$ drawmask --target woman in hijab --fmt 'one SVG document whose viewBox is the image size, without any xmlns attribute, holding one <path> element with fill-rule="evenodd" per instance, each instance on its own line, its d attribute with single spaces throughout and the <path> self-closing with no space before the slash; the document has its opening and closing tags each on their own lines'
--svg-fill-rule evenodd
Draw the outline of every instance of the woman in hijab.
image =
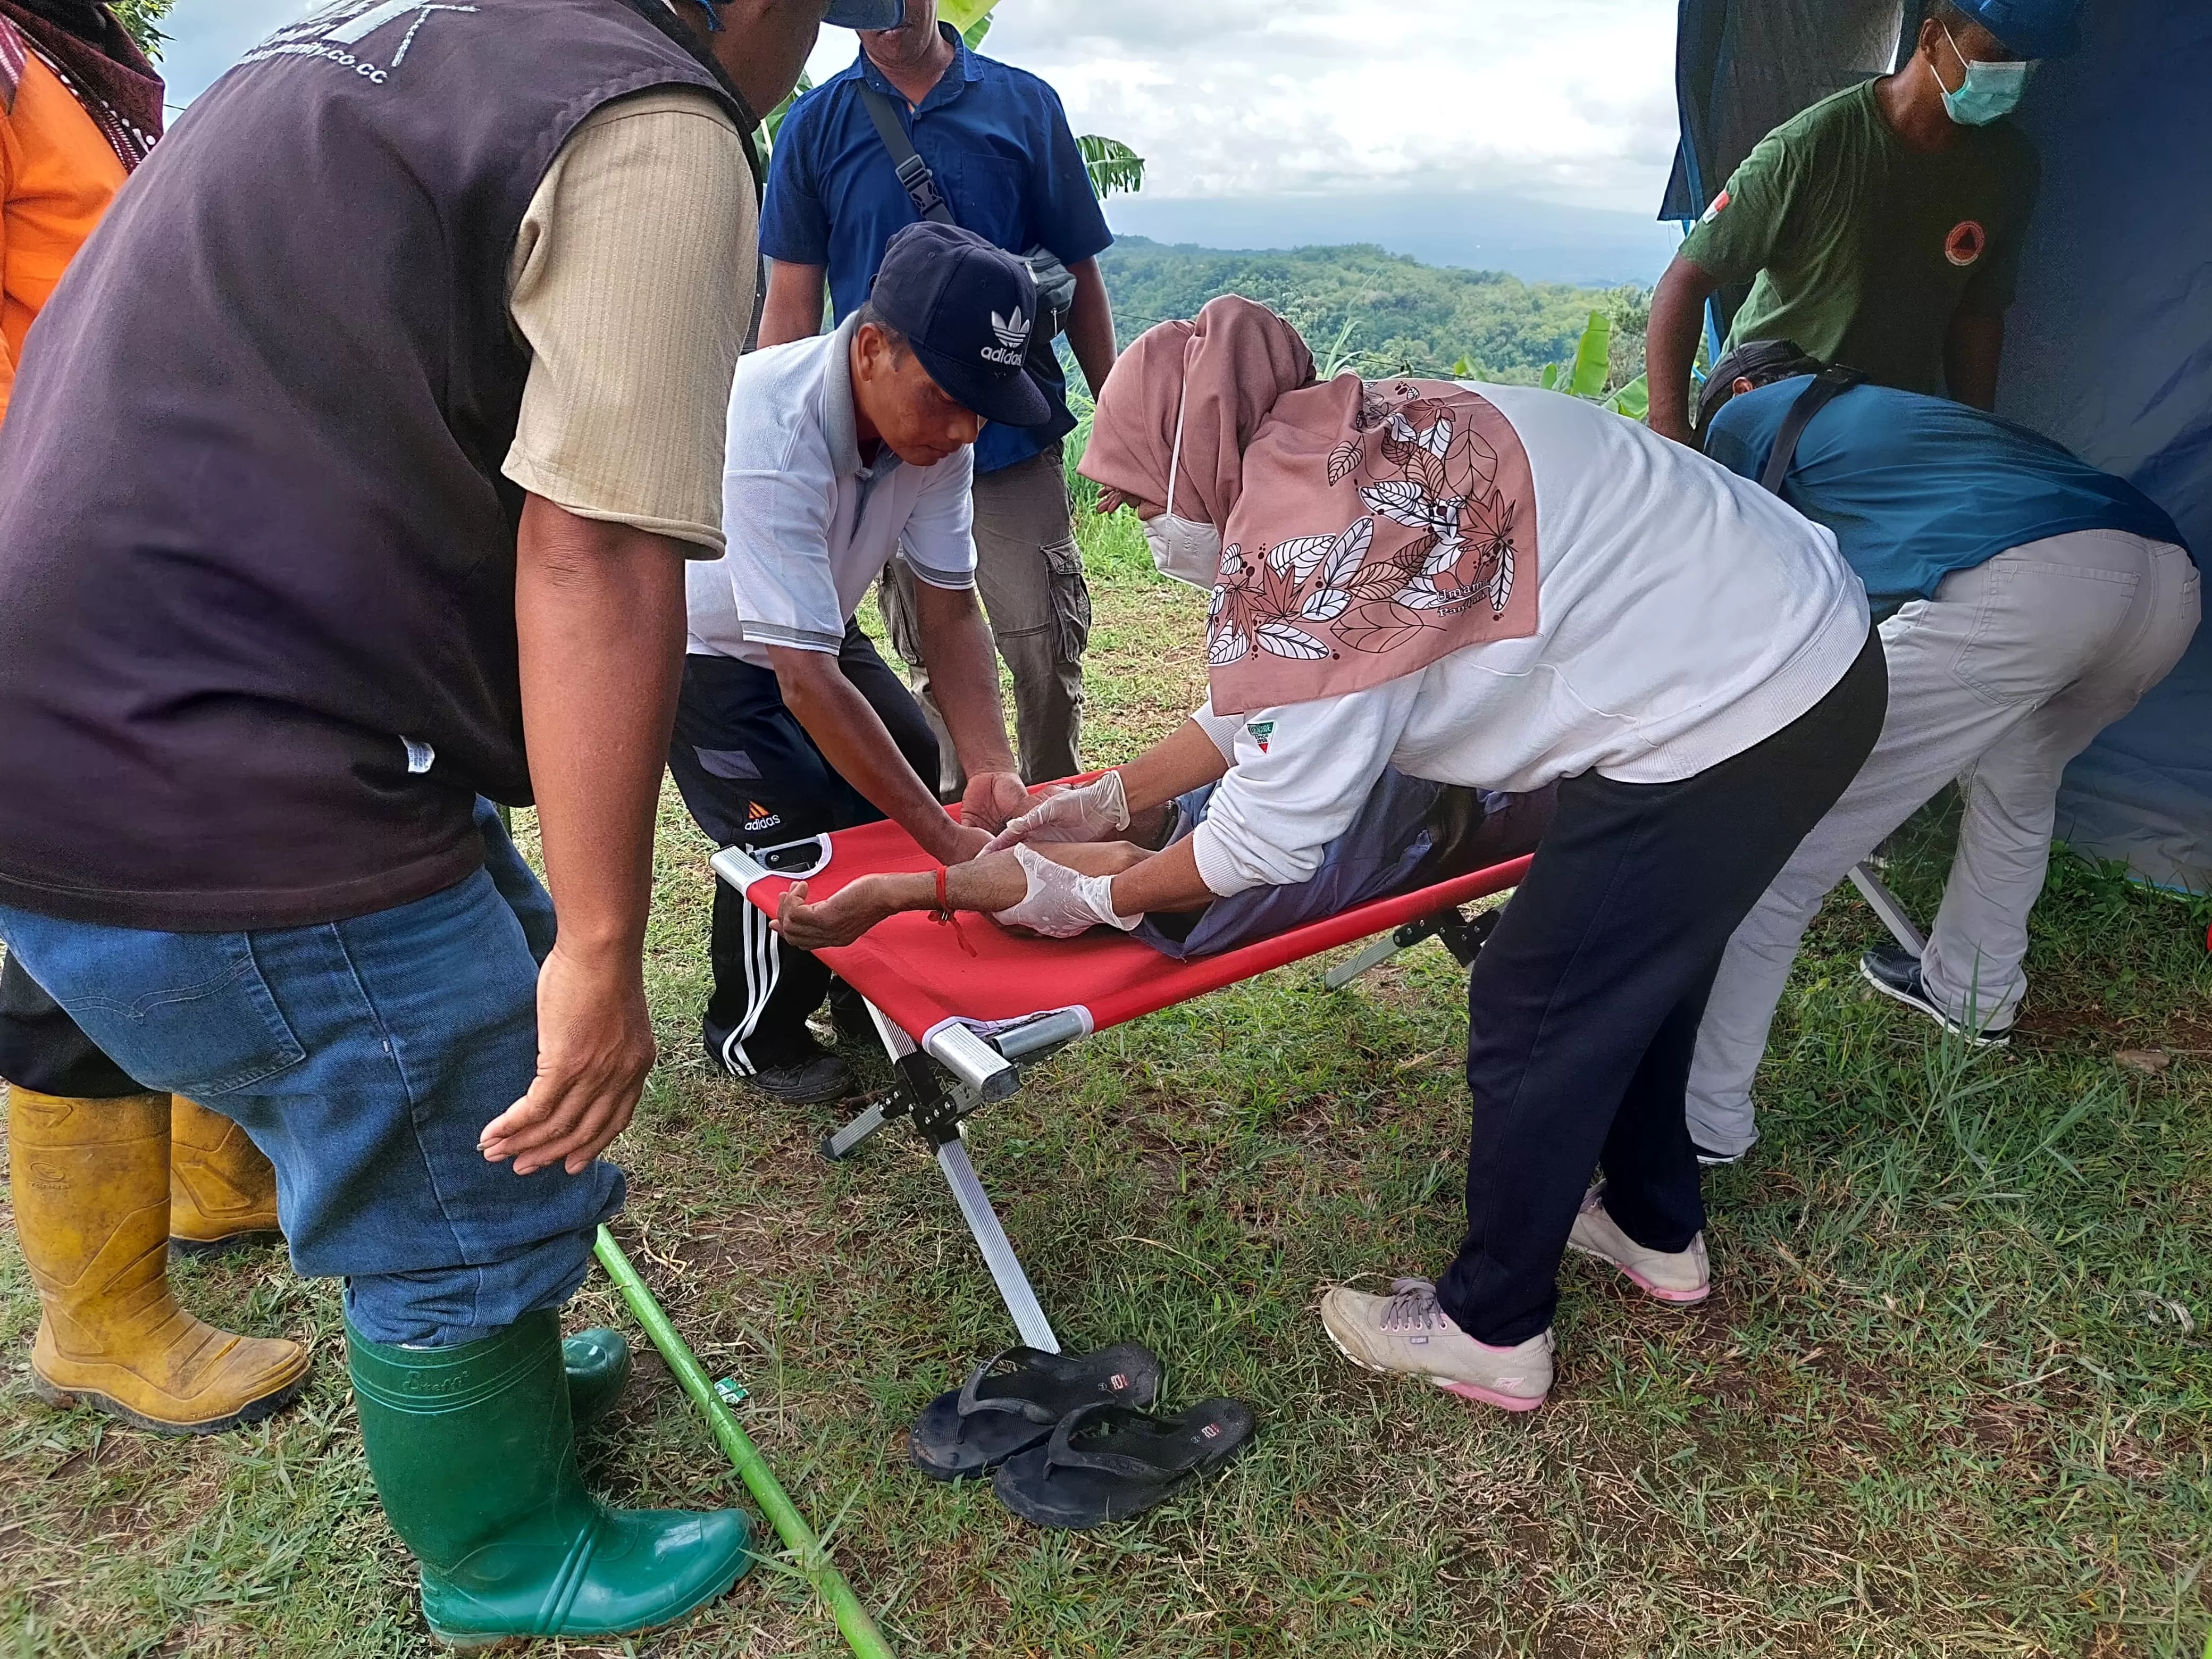
<svg viewBox="0 0 2212 1659">
<path fill-rule="evenodd" d="M 79 248 L 161 131 L 163 85 L 143 54 L 107 8 L 94 0 L 0 0 L 0 416 L 3 416 L 28 329 Z"/>
<path fill-rule="evenodd" d="M 1698 1171 L 1680 1103 L 1704 1000 L 1731 932 L 1869 754 L 1885 714 L 1886 681 L 1863 592 L 1826 533 L 1745 481 L 1590 403 L 1536 389 L 1342 377 L 1321 385 L 1296 331 L 1260 306 L 1231 296 L 1135 341 L 1103 389 L 1082 470 L 1103 487 L 1102 509 L 1133 505 L 1163 572 L 1210 589 L 1208 706 L 1139 761 L 1043 800 L 973 863 L 949 872 L 943 902 L 1057 937 L 1308 877 L 1382 774 L 1525 793 L 1559 782 L 1556 811 L 1529 871 L 1472 969 L 1468 1077 L 1474 1104 L 1464 1243 L 1440 1279 L 1400 1278 L 1388 1297 L 1334 1288 L 1321 1306 L 1328 1333 L 1351 1359 L 1513 1411 L 1537 1407 L 1550 1389 L 1557 1268 L 1569 1246 L 1609 1261 L 1654 1297 L 1682 1304 L 1709 1293 Z M 937 903 L 933 877 L 874 878 L 812 908 L 795 889 L 781 925 L 856 934 L 888 904 Z M 1218 777 L 1206 819 L 1188 837 L 1149 856 L 1101 847 L 1139 814 Z"/>
</svg>

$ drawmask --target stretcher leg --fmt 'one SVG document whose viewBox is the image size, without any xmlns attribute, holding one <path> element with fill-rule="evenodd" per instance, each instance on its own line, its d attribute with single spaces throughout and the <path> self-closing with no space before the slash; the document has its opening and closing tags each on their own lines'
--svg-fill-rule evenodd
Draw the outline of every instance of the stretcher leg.
<svg viewBox="0 0 2212 1659">
<path fill-rule="evenodd" d="M 1429 937 L 1440 937 L 1462 966 L 1470 966 L 1502 913 L 1496 910 L 1484 912 L 1469 920 L 1455 906 L 1402 926 L 1373 941 L 1352 957 L 1327 969 L 1322 976 L 1325 989 L 1339 990 L 1358 977 Z"/>
<path fill-rule="evenodd" d="M 949 1095 L 912 1038 L 870 1002 L 867 1009 L 887 1054 L 902 1080 L 893 1105 L 873 1105 L 823 1142 L 823 1154 L 834 1160 L 845 1157 L 896 1115 L 910 1115 L 918 1132 L 933 1143 L 938 1164 L 1024 1343 L 1048 1352 L 1060 1352 L 1058 1342 L 1034 1290 L 975 1170 L 959 1133 L 959 1117 L 981 1102 L 975 1091 L 957 1081 Z M 1013 1084 L 1012 1071 L 996 1053 L 969 1036 L 978 1054 L 969 1068 L 988 1083 Z"/>
<path fill-rule="evenodd" d="M 884 1108 L 880 1103 L 869 1107 L 839 1130 L 824 1138 L 820 1149 L 824 1158 L 832 1162 L 841 1161 L 884 1127 L 888 1121 Z"/>
<path fill-rule="evenodd" d="M 1323 974 L 1323 988 L 1332 991 L 1340 989 L 1358 977 L 1390 959 L 1419 939 L 1401 943 L 1401 935 L 1412 932 L 1419 924 L 1413 924 L 1374 939 L 1353 957 L 1328 968 Z"/>
<path fill-rule="evenodd" d="M 900 1115 L 904 1107 L 888 1108 L 880 1103 L 868 1107 L 839 1130 L 823 1139 L 819 1150 L 826 1160 L 840 1162 L 886 1126 L 891 1117 Z M 915 1051 L 915 1046 L 905 1033 L 864 998 L 864 1004 L 886 1053 L 895 1066 Z"/>
<path fill-rule="evenodd" d="M 1059 1344 L 1024 1269 L 969 1159 L 964 1144 L 956 1133 L 938 1146 L 936 1158 L 1024 1343 L 1053 1354 L 1060 1352 Z"/>
<path fill-rule="evenodd" d="M 1915 925 L 1903 904 L 1884 884 L 1869 863 L 1860 863 L 1850 872 L 1850 879 L 1898 942 L 1912 957 L 1919 959 L 1924 953 L 1926 939 Z"/>
</svg>

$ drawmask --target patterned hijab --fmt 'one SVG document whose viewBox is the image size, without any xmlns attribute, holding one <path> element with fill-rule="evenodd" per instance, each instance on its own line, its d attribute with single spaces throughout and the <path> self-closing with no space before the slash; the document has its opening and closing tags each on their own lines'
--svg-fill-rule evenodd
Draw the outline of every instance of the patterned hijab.
<svg viewBox="0 0 2212 1659">
<path fill-rule="evenodd" d="M 1368 383 L 1350 374 L 1316 385 L 1311 355 L 1290 324 L 1254 302 L 1232 295 L 1209 302 L 1194 321 L 1160 324 L 1130 344 L 1102 390 L 1080 471 L 1103 485 L 1102 510 L 1137 501 L 1213 523 L 1225 543 L 1208 624 L 1209 675 L 1214 710 L 1226 714 L 1346 694 L 1412 673 L 1468 645 L 1532 635 L 1538 627 L 1536 501 L 1528 454 L 1514 428 L 1486 398 L 1450 382 L 1406 380 Z M 1171 487 L 1168 477 L 1178 419 L 1182 426 L 1181 463 Z"/>
<path fill-rule="evenodd" d="M 144 159 L 163 128 L 163 83 L 147 58 L 106 6 L 95 0 L 0 0 L 0 112 L 11 114 L 29 56 L 36 55 L 57 76 L 92 118 L 128 173 Z"/>
</svg>

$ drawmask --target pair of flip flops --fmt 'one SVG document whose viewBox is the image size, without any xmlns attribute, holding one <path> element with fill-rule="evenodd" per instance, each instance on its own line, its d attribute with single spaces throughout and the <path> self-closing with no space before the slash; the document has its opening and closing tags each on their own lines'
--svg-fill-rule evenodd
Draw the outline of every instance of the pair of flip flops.
<svg viewBox="0 0 2212 1659">
<path fill-rule="evenodd" d="M 910 1461 L 931 1477 L 949 1481 L 994 1471 L 994 1492 L 1010 1510 L 1039 1525 L 1078 1530 L 1126 1518 L 1149 1510 L 1225 1463 L 1251 1442 L 1255 1421 L 1246 1407 L 1227 1399 L 1205 1400 L 1173 1416 L 1150 1415 L 1163 1379 L 1160 1361 L 1146 1348 L 1127 1343 L 1082 1356 L 1063 1356 L 1024 1346 L 1010 1347 L 975 1369 L 962 1387 L 932 1400 L 910 1431 Z"/>
</svg>

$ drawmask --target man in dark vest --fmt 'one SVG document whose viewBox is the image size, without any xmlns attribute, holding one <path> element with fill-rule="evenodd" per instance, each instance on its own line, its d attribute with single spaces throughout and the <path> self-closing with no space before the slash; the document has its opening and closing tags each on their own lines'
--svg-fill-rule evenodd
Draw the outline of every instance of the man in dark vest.
<svg viewBox="0 0 2212 1659">
<path fill-rule="evenodd" d="M 822 21 L 884 27 L 900 0 L 342 0 L 248 52 L 143 166 L 29 333 L 0 453 L 0 940 L 98 1046 L 145 1089 L 188 1094 L 240 1123 L 276 1166 L 282 1224 L 303 1273 L 343 1275 L 349 1355 L 364 1442 L 386 1516 L 416 1556 L 432 1632 L 470 1647 L 526 1633 L 592 1640 L 667 1624 L 724 1592 L 750 1559 L 741 1516 L 609 1510 L 582 1486 L 573 1420 L 606 1405 L 626 1366 L 565 1376 L 558 1322 L 624 1182 L 599 1155 L 628 1122 L 655 1054 L 641 977 L 654 812 L 684 646 L 684 561 L 719 555 L 724 400 L 751 311 L 757 179 L 748 134 L 794 83 Z M 477 797 L 536 805 L 558 931 L 540 968 L 473 821 Z M 48 1138 L 97 1140 L 99 1101 Z M 131 1201 L 88 1183 L 79 1207 Z"/>
</svg>

